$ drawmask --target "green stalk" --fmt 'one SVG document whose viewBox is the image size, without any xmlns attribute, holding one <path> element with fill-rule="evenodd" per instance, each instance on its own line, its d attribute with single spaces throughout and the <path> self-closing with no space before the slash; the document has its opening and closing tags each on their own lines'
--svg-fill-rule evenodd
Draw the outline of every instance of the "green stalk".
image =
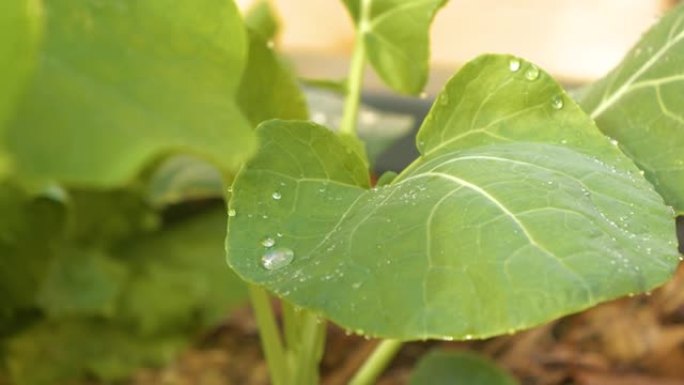
<svg viewBox="0 0 684 385">
<path fill-rule="evenodd" d="M 316 385 L 318 382 L 318 367 L 322 354 L 322 344 L 325 338 L 326 322 L 322 321 L 313 313 L 307 311 L 307 316 L 303 319 L 301 333 L 301 340 L 300 345 L 301 349 L 298 353 L 298 363 L 293 384 L 302 385 Z"/>
<path fill-rule="evenodd" d="M 393 340 L 383 340 L 376 348 L 373 353 L 358 371 L 349 383 L 349 385 L 369 385 L 374 384 L 379 375 L 384 371 L 389 363 L 399 351 L 403 343 L 401 341 Z"/>
<path fill-rule="evenodd" d="M 340 128 L 340 133 L 356 136 L 357 120 L 360 102 L 364 68 L 366 56 L 364 35 L 369 27 L 371 0 L 361 0 L 360 14 L 357 23 L 355 41 L 347 82 L 347 90 L 344 108 L 344 112 Z"/>
<path fill-rule="evenodd" d="M 286 363 L 286 358 L 277 324 L 272 309 L 269 297 L 265 290 L 258 286 L 250 284 L 249 289 L 250 297 L 255 314 L 259 329 L 262 348 L 269 368 L 270 375 L 273 385 L 289 385 L 289 372 Z"/>
</svg>

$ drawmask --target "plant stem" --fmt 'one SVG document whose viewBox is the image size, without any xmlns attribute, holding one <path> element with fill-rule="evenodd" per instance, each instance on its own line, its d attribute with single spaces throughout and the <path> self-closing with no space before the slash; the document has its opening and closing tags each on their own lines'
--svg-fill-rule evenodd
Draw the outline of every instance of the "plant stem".
<svg viewBox="0 0 684 385">
<path fill-rule="evenodd" d="M 302 385 L 316 385 L 318 382 L 318 367 L 322 354 L 322 348 L 321 344 L 324 342 L 326 326 L 326 322 L 322 321 L 314 313 L 308 312 L 301 324 L 301 342 L 300 344 L 301 350 L 297 352 L 298 358 L 298 363 L 293 384 Z"/>
<path fill-rule="evenodd" d="M 359 20 L 357 20 L 355 42 L 347 80 L 347 84 L 346 97 L 344 107 L 344 112 L 340 128 L 340 133 L 356 136 L 357 120 L 359 108 L 365 61 L 366 57 L 364 35 L 369 27 L 370 11 L 371 0 L 361 0 Z"/>
<path fill-rule="evenodd" d="M 376 348 L 372 354 L 355 375 L 349 383 L 349 385 L 368 385 L 373 384 L 389 363 L 399 351 L 403 343 L 397 340 L 383 340 Z"/>
<path fill-rule="evenodd" d="M 249 289 L 250 297 L 255 314 L 259 329 L 262 348 L 268 365 L 271 378 L 273 385 L 289 385 L 289 372 L 286 363 L 286 358 L 277 324 L 272 309 L 269 297 L 265 290 L 258 286 L 250 284 Z"/>
</svg>

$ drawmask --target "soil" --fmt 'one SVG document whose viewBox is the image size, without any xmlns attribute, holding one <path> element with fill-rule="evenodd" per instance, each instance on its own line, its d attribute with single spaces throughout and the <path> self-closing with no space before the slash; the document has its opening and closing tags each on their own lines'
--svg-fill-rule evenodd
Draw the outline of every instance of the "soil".
<svg viewBox="0 0 684 385">
<path fill-rule="evenodd" d="M 546 325 L 513 335 L 479 341 L 459 342 L 420 342 L 406 344 L 380 380 L 379 385 L 407 384 L 411 369 L 422 354 L 434 348 L 473 350 L 489 357 L 508 370 L 524 385 L 684 385 L 684 264 L 671 282 L 650 294 L 621 299 L 603 304 L 585 312 L 566 317 Z M 201 338 L 195 346 L 185 352 L 173 363 L 165 368 L 140 370 L 127 385 L 265 385 L 269 384 L 267 370 L 260 351 L 257 328 L 250 310 L 246 307 L 237 311 L 221 326 Z M 322 385 L 343 385 L 372 351 L 378 341 L 354 336 L 348 336 L 339 328 L 330 325 L 325 357 L 321 363 Z"/>
</svg>

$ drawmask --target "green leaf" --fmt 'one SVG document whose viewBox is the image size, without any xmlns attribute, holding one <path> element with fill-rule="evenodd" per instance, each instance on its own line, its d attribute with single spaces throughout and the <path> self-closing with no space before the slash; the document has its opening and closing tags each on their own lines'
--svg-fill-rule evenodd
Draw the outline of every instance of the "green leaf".
<svg viewBox="0 0 684 385">
<path fill-rule="evenodd" d="M 69 192 L 68 204 L 69 208 L 69 223 L 67 234 L 70 243 L 82 247 L 92 249 L 105 249 L 131 237 L 157 229 L 159 225 L 159 215 L 145 199 L 142 192 L 134 188 L 101 191 L 99 190 L 73 189 Z"/>
<path fill-rule="evenodd" d="M 187 344 L 184 338 L 177 336 L 164 336 L 146 337 L 133 334 L 129 331 L 115 325 L 94 320 L 72 319 L 65 322 L 44 322 L 12 338 L 8 343 L 8 365 L 12 383 L 32 385 L 48 385 L 69 383 L 77 379 L 83 380 L 94 377 L 108 381 L 123 380 L 134 370 L 142 366 L 153 366 L 162 364 L 172 359 L 179 349 Z"/>
<path fill-rule="evenodd" d="M 4 0 L 0 6 L 0 83 L 2 87 L 0 91 L 0 135 L 24 84 L 35 64 L 37 50 L 42 28 L 42 11 L 41 3 L 37 0 Z"/>
<path fill-rule="evenodd" d="M 37 0 L 5 0 L 0 5 L 0 85 L 3 85 L 0 89 L 0 179 L 9 172 L 10 162 L 5 152 L 4 135 L 6 122 L 10 116 L 16 104 L 18 98 L 28 77 L 35 66 L 36 54 L 41 33 L 42 20 L 41 3 Z"/>
<path fill-rule="evenodd" d="M 485 358 L 475 354 L 466 352 L 448 352 L 432 351 L 421 359 L 411 375 L 409 385 L 513 385 L 518 384 L 510 375 Z"/>
<path fill-rule="evenodd" d="M 65 216 L 64 206 L 49 199 L 31 196 L 21 189 L 9 183 L 0 184 L 0 245 L 0 317 L 19 308 L 29 308 L 35 306 L 35 297 L 40 286 L 48 273 L 50 264 L 55 255 L 56 245 L 60 238 Z"/>
<path fill-rule="evenodd" d="M 612 72 L 586 90 L 580 104 L 595 120 L 600 129 L 619 143 L 622 150 L 637 163 L 668 204 L 672 205 L 679 214 L 684 214 L 684 134 L 684 110 L 682 106 L 684 102 L 684 4 L 674 9 L 642 37 L 638 43 Z"/>
<path fill-rule="evenodd" d="M 278 17 L 269 0 L 258 0 L 249 8 L 245 16 L 245 24 L 254 32 L 260 35 L 263 39 L 268 40 L 275 38 L 278 35 L 280 28 Z"/>
<path fill-rule="evenodd" d="M 194 331 L 198 328 L 212 325 L 227 315 L 230 310 L 243 303 L 247 295 L 244 284 L 225 264 L 221 239 L 225 231 L 225 210 L 215 210 L 166 229 L 156 234 L 129 242 L 115 254 L 129 263 L 131 278 L 121 298 L 118 316 L 145 335 L 157 334 L 163 332 Z"/>
<path fill-rule="evenodd" d="M 596 129 L 592 122 L 546 73 L 514 57 L 489 55 L 470 62 L 447 85 L 421 128 L 418 138 L 422 156 L 387 186 L 370 190 L 363 160 L 327 129 L 310 123 L 274 121 L 262 124 L 257 130 L 263 144 L 259 152 L 241 171 L 233 185 L 227 242 L 228 262 L 244 279 L 262 285 L 297 305 L 317 311 L 347 328 L 371 335 L 401 339 L 486 337 L 529 327 L 625 294 L 652 289 L 669 278 L 678 262 L 672 214 L 636 167 Z"/>
<path fill-rule="evenodd" d="M 55 318 L 78 315 L 111 316 L 115 311 L 117 303 L 127 272 L 125 266 L 99 250 L 80 249 L 72 247 L 64 247 L 55 259 L 47 276 L 38 294 L 37 303 L 49 317 Z"/>
<path fill-rule="evenodd" d="M 444 5 L 447 0 L 343 0 L 357 26 L 359 33 L 363 34 L 366 53 L 372 66 L 386 84 L 398 92 L 409 94 L 417 94 L 421 92 L 427 79 L 429 60 L 429 27 L 438 9 Z M 370 14 L 368 20 L 360 20 L 364 3 L 370 7 Z"/>
<path fill-rule="evenodd" d="M 234 2 L 219 0 L 142 2 L 133 0 L 79 3 L 68 0 L 45 1 L 47 20 L 40 65 L 9 127 L 8 145 L 15 158 L 19 171 L 37 178 L 53 178 L 72 184 L 106 187 L 119 186 L 131 180 L 151 161 L 174 151 L 185 151 L 204 157 L 227 171 L 235 169 L 255 148 L 254 136 L 235 103 L 235 96 L 246 62 L 247 48 L 245 31 Z"/>
<path fill-rule="evenodd" d="M 290 70 L 273 51 L 272 44 L 255 32 L 248 30 L 249 40 L 249 53 L 248 62 L 245 74 L 239 89 L 238 100 L 240 107 L 252 124 L 256 126 L 261 122 L 272 118 L 291 119 L 306 119 L 308 115 L 306 101 L 298 85 L 296 78 Z"/>
</svg>

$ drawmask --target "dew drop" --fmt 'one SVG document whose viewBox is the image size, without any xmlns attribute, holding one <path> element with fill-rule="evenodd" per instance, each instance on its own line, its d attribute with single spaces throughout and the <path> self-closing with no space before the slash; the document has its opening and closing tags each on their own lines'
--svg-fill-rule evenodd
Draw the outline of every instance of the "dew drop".
<svg viewBox="0 0 684 385">
<path fill-rule="evenodd" d="M 466 334 L 464 337 L 465 340 L 472 340 L 473 338 L 473 336 L 469 334 Z"/>
<path fill-rule="evenodd" d="M 551 102 L 552 108 L 559 110 L 563 108 L 564 106 L 564 102 L 562 96 L 557 96 L 553 98 Z"/>
<path fill-rule="evenodd" d="M 275 241 L 274 239 L 270 237 L 265 237 L 261 242 L 262 245 L 267 248 L 273 247 L 275 245 Z"/>
<path fill-rule="evenodd" d="M 360 282 L 356 282 L 352 284 L 353 289 L 359 289 L 362 285 L 362 283 Z"/>
<path fill-rule="evenodd" d="M 277 191 L 272 193 L 272 198 L 275 200 L 280 200 L 282 197 L 281 193 Z"/>
<path fill-rule="evenodd" d="M 231 208 L 231 209 L 228 210 L 228 216 L 231 217 L 235 217 L 236 215 L 236 210 Z"/>
<path fill-rule="evenodd" d="M 233 192 L 233 188 L 232 185 L 228 187 L 227 190 L 228 193 L 232 193 Z"/>
<path fill-rule="evenodd" d="M 515 58 L 509 61 L 509 70 L 512 72 L 517 72 L 520 68 L 521 67 L 521 63 L 519 59 Z"/>
<path fill-rule="evenodd" d="M 618 145 L 618 141 L 615 139 L 611 139 L 610 142 L 613 146 L 617 147 Z"/>
<path fill-rule="evenodd" d="M 525 73 L 525 78 L 531 81 L 535 80 L 539 77 L 540 73 L 540 72 L 539 68 L 532 64 L 530 66 Z"/>
<path fill-rule="evenodd" d="M 293 251 L 287 248 L 277 248 L 279 249 L 270 250 L 263 254 L 261 261 L 262 266 L 267 270 L 275 270 L 280 269 L 290 264 L 294 258 L 294 254 Z"/>
</svg>

